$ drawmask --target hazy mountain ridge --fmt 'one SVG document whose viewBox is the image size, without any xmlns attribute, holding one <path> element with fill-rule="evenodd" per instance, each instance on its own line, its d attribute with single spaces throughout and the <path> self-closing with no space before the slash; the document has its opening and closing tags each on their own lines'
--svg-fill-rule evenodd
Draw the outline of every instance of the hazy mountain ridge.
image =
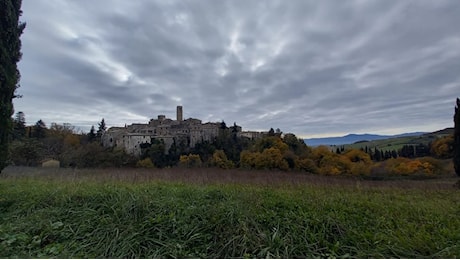
<svg viewBox="0 0 460 260">
<path fill-rule="evenodd" d="M 304 139 L 304 141 L 308 146 L 331 145 L 339 145 L 352 144 L 359 141 L 367 141 L 380 140 L 384 139 L 401 137 L 412 136 L 420 136 L 429 133 L 427 132 L 414 132 L 410 133 L 406 133 L 395 135 L 389 135 L 367 134 L 350 134 L 340 137 L 336 137 L 314 138 Z"/>
</svg>

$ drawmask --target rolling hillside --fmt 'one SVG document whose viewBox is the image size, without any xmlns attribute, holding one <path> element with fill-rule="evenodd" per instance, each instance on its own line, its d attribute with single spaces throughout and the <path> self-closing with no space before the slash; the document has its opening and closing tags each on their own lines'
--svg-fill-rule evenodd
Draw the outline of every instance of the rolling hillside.
<svg viewBox="0 0 460 260">
<path fill-rule="evenodd" d="M 453 133 L 453 128 L 448 128 L 430 133 L 424 133 L 418 132 L 414 133 L 410 133 L 392 136 L 376 135 L 368 135 L 370 134 L 358 135 L 352 134 L 342 137 L 321 138 L 311 139 L 305 139 L 306 144 L 310 146 L 326 145 L 333 146 L 345 146 L 345 149 L 349 149 L 354 148 L 358 149 L 362 147 L 377 148 L 384 151 L 389 150 L 396 150 L 400 149 L 405 145 L 428 144 L 436 139 Z"/>
<path fill-rule="evenodd" d="M 453 133 L 453 128 L 448 128 L 431 133 L 427 133 L 417 136 L 406 136 L 390 138 L 380 140 L 376 140 L 365 142 L 361 142 L 345 145 L 345 149 L 355 148 L 356 149 L 360 149 L 361 147 L 376 148 L 380 150 L 387 151 L 395 150 L 397 151 L 405 145 L 415 145 L 422 144 L 427 145 L 432 142 L 438 138 L 446 136 Z"/>
<path fill-rule="evenodd" d="M 316 138 L 304 139 L 305 143 L 309 146 L 330 145 L 339 145 L 352 144 L 356 142 L 367 141 L 382 140 L 392 138 L 420 136 L 427 133 L 421 132 L 415 132 L 413 133 L 407 133 L 396 135 L 387 135 L 365 134 L 351 134 L 344 136 L 340 137 L 336 137 Z"/>
</svg>

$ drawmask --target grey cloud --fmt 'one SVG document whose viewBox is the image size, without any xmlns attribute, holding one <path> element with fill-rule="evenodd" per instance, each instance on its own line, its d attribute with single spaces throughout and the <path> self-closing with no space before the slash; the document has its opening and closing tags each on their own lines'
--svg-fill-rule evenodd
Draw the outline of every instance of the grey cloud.
<svg viewBox="0 0 460 260">
<path fill-rule="evenodd" d="M 32 121 L 47 115 L 47 120 L 64 120 L 87 127 L 89 122 L 105 117 L 109 125 L 137 122 L 163 114 L 173 117 L 175 105 L 184 105 L 184 116 L 212 120 L 224 120 L 229 124 L 237 122 L 247 129 L 265 130 L 273 126 L 303 136 L 307 135 L 375 131 L 388 132 L 415 129 L 425 131 L 451 126 L 452 104 L 460 87 L 458 79 L 460 33 L 458 31 L 460 4 L 455 1 L 288 1 L 134 1 L 63 1 L 53 4 L 43 0 L 23 2 L 24 19 L 29 24 L 22 38 L 24 55 L 20 65 L 23 100 L 16 102 L 16 110 L 23 110 Z M 54 116 L 44 105 L 53 103 L 55 109 Z"/>
</svg>

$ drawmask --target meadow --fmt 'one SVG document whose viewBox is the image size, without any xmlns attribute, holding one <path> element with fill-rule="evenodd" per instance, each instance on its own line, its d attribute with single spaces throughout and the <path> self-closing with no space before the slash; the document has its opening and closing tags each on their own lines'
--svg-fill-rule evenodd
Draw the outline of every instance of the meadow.
<svg viewBox="0 0 460 260">
<path fill-rule="evenodd" d="M 9 167 L 0 176 L 0 257 L 5 258 L 267 258 L 456 258 L 460 256 L 460 190 L 452 185 L 459 179 L 450 175 L 424 180 L 394 180 L 372 181 L 350 176 L 324 176 L 292 172 L 224 170 L 206 168 L 188 169 L 50 169 L 26 167 Z"/>
</svg>

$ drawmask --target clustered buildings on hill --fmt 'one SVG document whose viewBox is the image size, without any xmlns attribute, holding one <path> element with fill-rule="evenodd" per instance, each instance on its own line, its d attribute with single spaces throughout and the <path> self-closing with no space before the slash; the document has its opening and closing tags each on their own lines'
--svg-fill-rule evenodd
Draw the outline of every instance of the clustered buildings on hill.
<svg viewBox="0 0 460 260">
<path fill-rule="evenodd" d="M 198 143 L 204 141 L 211 141 L 218 136 L 219 130 L 221 123 L 213 122 L 202 123 L 202 120 L 191 118 L 183 120 L 183 110 L 182 106 L 177 106 L 176 115 L 176 120 L 169 119 L 164 115 L 158 115 L 158 119 L 151 119 L 148 124 L 133 124 L 123 127 L 112 127 L 107 130 L 102 137 L 102 142 L 105 147 L 123 147 L 129 154 L 140 155 L 142 145 L 151 143 L 152 139 L 161 140 L 165 143 L 165 152 L 167 152 L 173 143 L 182 141 L 190 147 L 194 147 Z M 237 125 L 237 135 L 246 137 L 252 139 L 260 138 L 265 133 L 252 131 L 242 131 L 241 127 Z"/>
</svg>

